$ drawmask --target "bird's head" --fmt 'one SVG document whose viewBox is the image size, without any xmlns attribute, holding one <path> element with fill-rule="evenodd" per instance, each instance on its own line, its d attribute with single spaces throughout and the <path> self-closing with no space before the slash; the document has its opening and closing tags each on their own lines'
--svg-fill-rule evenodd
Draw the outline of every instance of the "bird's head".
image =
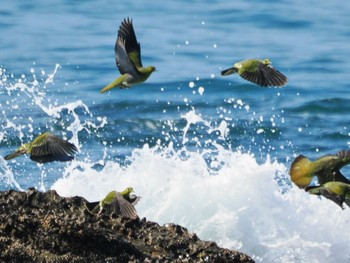
<svg viewBox="0 0 350 263">
<path fill-rule="evenodd" d="M 122 191 L 121 194 L 124 196 L 130 195 L 130 193 L 134 192 L 134 191 L 133 187 L 128 187 Z"/>
<path fill-rule="evenodd" d="M 242 63 L 240 62 L 238 62 L 234 64 L 234 68 L 240 69 L 241 67 L 242 69 Z"/>
<path fill-rule="evenodd" d="M 156 72 L 156 67 L 152 66 L 147 66 L 149 67 L 146 67 L 142 69 L 142 73 L 146 75 L 144 76 L 147 76 L 147 79 L 155 70 Z"/>
<path fill-rule="evenodd" d="M 266 65 L 270 65 L 271 63 L 270 59 L 267 58 L 263 60 L 263 63 Z"/>
<path fill-rule="evenodd" d="M 125 199 L 132 201 L 137 199 L 137 197 L 135 193 L 134 194 L 134 190 L 133 187 L 128 187 L 122 191 L 121 194 Z"/>
</svg>

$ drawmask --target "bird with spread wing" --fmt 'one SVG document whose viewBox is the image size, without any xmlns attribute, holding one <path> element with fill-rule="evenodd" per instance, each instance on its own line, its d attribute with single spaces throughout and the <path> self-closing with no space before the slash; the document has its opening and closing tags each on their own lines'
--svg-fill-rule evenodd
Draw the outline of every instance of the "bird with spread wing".
<svg viewBox="0 0 350 263">
<path fill-rule="evenodd" d="M 90 202 L 86 204 L 87 211 L 92 214 L 101 215 L 102 212 L 108 213 L 109 215 L 114 214 L 121 215 L 128 218 L 133 219 L 138 218 L 137 212 L 135 208 L 136 203 L 140 200 L 140 197 L 136 196 L 132 187 L 128 187 L 121 192 L 113 191 L 109 192 L 101 201 L 94 202 Z"/>
<path fill-rule="evenodd" d="M 233 67 L 227 69 L 222 71 L 221 74 L 223 76 L 232 75 L 230 74 L 238 73 L 238 75 L 244 79 L 263 87 L 273 86 L 280 87 L 285 86 L 288 80 L 287 77 L 273 67 L 270 60 L 268 59 L 261 60 L 257 59 L 249 59 L 235 63 Z"/>
<path fill-rule="evenodd" d="M 63 162 L 70 161 L 74 159 L 74 154 L 78 151 L 75 145 L 49 132 L 45 132 L 35 138 L 32 142 L 21 145 L 15 152 L 4 157 L 5 160 L 10 160 L 24 154 L 29 154 L 31 160 L 40 163 L 45 163 L 55 161 L 59 161 Z"/>
<path fill-rule="evenodd" d="M 118 34 L 115 45 L 115 55 L 117 67 L 121 74 L 118 78 L 101 90 L 101 93 L 104 93 L 112 89 L 117 87 L 122 88 L 128 88 L 137 84 L 139 84 L 147 80 L 150 76 L 156 69 L 154 66 L 143 67 L 141 59 L 141 48 L 140 44 L 137 40 L 133 26 L 132 20 L 128 18 L 123 20 L 119 29 Z"/>
</svg>

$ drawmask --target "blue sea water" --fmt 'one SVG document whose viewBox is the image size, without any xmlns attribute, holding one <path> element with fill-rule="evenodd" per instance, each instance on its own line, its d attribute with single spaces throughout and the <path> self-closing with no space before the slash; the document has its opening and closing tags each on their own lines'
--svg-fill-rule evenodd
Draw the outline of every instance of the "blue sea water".
<svg viewBox="0 0 350 263">
<path fill-rule="evenodd" d="M 0 155 L 4 156 L 41 133 L 48 130 L 78 145 L 79 152 L 73 162 L 38 165 L 25 156 L 9 162 L 0 157 L 0 190 L 17 189 L 24 190 L 33 186 L 43 191 L 53 189 L 63 196 L 80 195 L 91 201 L 99 200 L 109 191 L 131 185 L 142 198 L 137 207 L 139 215 L 162 224 L 172 222 L 183 225 L 204 239 L 215 241 L 221 246 L 246 252 L 258 262 L 350 262 L 349 208 L 342 210 L 329 200 L 309 195 L 291 184 L 288 173 L 291 162 L 299 153 L 312 158 L 350 148 L 350 96 L 349 90 L 350 54 L 350 3 L 343 1 L 209 1 L 67 1 L 34 1 L 4 0 L 0 8 L 0 140 Z M 125 90 L 116 89 L 102 95 L 99 91 L 117 77 L 114 54 L 114 43 L 120 23 L 126 17 L 132 17 L 138 40 L 141 44 L 143 65 L 156 65 L 157 71 L 144 84 Z M 234 75 L 221 78 L 220 71 L 246 58 L 270 58 L 274 66 L 289 78 L 288 86 L 281 88 L 261 88 Z M 348 178 L 349 170 L 343 169 Z"/>
</svg>

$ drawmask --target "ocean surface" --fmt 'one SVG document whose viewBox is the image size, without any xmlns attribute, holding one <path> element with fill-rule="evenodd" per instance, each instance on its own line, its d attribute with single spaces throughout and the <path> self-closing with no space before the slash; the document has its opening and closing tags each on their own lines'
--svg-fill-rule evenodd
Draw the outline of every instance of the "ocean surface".
<svg viewBox="0 0 350 263">
<path fill-rule="evenodd" d="M 183 225 L 203 239 L 215 241 L 218 245 L 247 253 L 258 262 L 350 262 L 350 208 L 342 209 L 328 200 L 307 194 L 292 184 L 288 174 L 291 163 L 300 153 L 312 159 L 350 147 L 350 1 L 260 1 L 144 1 L 98 1 L 40 0 L 34 1 L 4 0 L 0 8 L 0 155 L 5 156 L 44 131 L 50 131 L 74 143 L 79 149 L 75 160 L 69 163 L 36 164 L 25 155 L 8 162 L 0 156 L 0 190 L 37 188 L 43 191 L 53 189 L 63 196 L 81 195 L 90 201 L 100 200 L 110 191 L 132 186 L 142 199 L 136 207 L 140 216 L 161 224 L 172 222 Z M 144 84 L 125 90 L 116 89 L 101 95 L 100 90 L 118 76 L 114 55 L 114 45 L 120 22 L 127 17 L 132 18 L 138 40 L 141 44 L 143 65 L 156 65 L 157 71 Z M 274 66 L 289 78 L 288 85 L 282 88 L 261 88 L 234 75 L 221 78 L 220 72 L 237 61 L 249 58 L 270 58 Z M 349 178 L 350 168 L 342 170 Z"/>
</svg>

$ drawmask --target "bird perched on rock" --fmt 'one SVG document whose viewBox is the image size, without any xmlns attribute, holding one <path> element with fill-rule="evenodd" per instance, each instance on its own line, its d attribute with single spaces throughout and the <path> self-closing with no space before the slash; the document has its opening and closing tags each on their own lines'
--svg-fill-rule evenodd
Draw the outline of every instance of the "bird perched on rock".
<svg viewBox="0 0 350 263">
<path fill-rule="evenodd" d="M 86 208 L 91 214 L 95 214 L 100 215 L 103 211 L 109 214 L 120 214 L 131 219 L 135 219 L 138 218 L 137 212 L 134 206 L 139 200 L 141 198 L 136 196 L 132 187 L 128 187 L 121 192 L 113 191 L 109 192 L 104 199 L 98 202 L 91 202 L 86 204 Z"/>
<path fill-rule="evenodd" d="M 332 182 L 328 182 L 320 186 L 310 186 L 306 188 L 306 192 L 307 191 L 311 194 L 317 195 L 321 195 L 331 200 L 337 204 L 343 209 L 344 209 L 343 205 L 344 201 L 350 208 L 350 184 L 341 182 L 333 181 Z"/>
<path fill-rule="evenodd" d="M 313 162 L 309 159 L 303 155 L 299 155 L 293 162 L 291 166 L 290 172 L 291 180 L 300 188 L 306 188 L 311 182 L 314 176 L 317 176 L 319 185 L 322 185 L 328 182 L 336 181 L 345 183 L 350 184 L 350 180 L 345 177 L 340 171 L 342 167 L 350 163 L 350 151 L 343 150 L 334 155 L 327 155 L 319 158 Z"/>
<path fill-rule="evenodd" d="M 221 73 L 222 76 L 226 76 L 232 74 L 237 73 L 243 78 L 251 82 L 264 87 L 271 86 L 281 87 L 285 85 L 288 81 L 287 77 L 273 67 L 269 59 L 260 60 L 256 59 L 250 59 L 241 61 L 234 64 L 234 66 L 223 71 Z"/>
<path fill-rule="evenodd" d="M 123 20 L 119 29 L 117 38 L 115 46 L 115 51 L 116 63 L 121 75 L 114 81 L 101 90 L 101 94 L 116 87 L 123 88 L 128 88 L 136 84 L 146 81 L 149 77 L 156 69 L 154 66 L 143 67 L 141 60 L 141 50 L 140 43 L 138 43 L 136 37 L 132 22 L 129 18 Z"/>
<path fill-rule="evenodd" d="M 34 139 L 32 142 L 24 144 L 18 148 L 15 152 L 4 157 L 5 160 L 9 160 L 21 155 L 26 154 L 30 154 L 30 159 L 36 162 L 41 163 L 45 163 L 55 161 L 59 161 L 63 162 L 70 161 L 74 159 L 74 155 L 77 150 L 75 145 L 61 138 L 54 135 L 49 132 L 45 132 Z"/>
</svg>

